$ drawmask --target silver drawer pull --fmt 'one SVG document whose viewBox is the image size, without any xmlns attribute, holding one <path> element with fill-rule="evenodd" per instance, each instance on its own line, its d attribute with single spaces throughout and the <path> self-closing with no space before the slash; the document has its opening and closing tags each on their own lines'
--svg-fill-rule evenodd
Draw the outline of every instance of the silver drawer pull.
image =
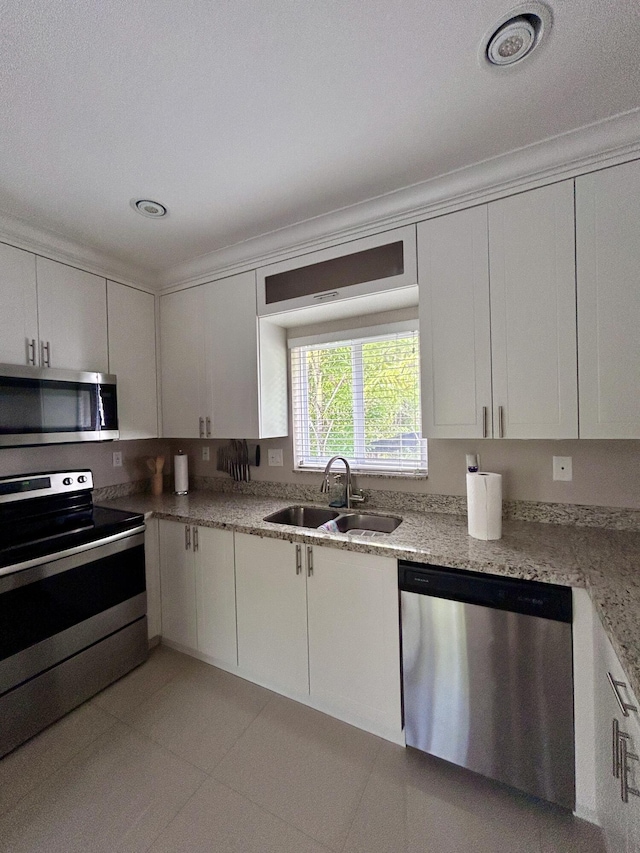
<svg viewBox="0 0 640 853">
<path fill-rule="evenodd" d="M 629 765 L 629 760 L 639 761 L 638 755 L 628 751 L 628 736 L 621 732 L 620 747 L 621 781 L 621 798 L 624 803 L 628 803 L 629 794 L 640 797 L 640 790 L 639 790 L 628 785 Z"/>
<path fill-rule="evenodd" d="M 189 525 L 185 525 L 185 550 L 189 550 L 191 546 L 191 529 Z"/>
<path fill-rule="evenodd" d="M 199 547 L 198 528 L 197 526 L 193 526 L 193 550 L 194 552 L 198 551 Z"/>
<path fill-rule="evenodd" d="M 488 438 L 488 407 L 483 405 L 482 410 L 482 426 L 483 438 Z"/>
<path fill-rule="evenodd" d="M 313 550 L 312 546 L 307 545 L 307 574 L 310 578 L 313 574 L 314 569 L 313 566 Z"/>
<path fill-rule="evenodd" d="M 210 417 L 206 417 L 206 437 L 209 438 L 211 437 L 211 419 Z"/>
<path fill-rule="evenodd" d="M 51 350 L 49 341 L 41 341 L 41 366 L 45 367 L 49 367 L 51 366 L 50 362 Z"/>
<path fill-rule="evenodd" d="M 205 435 L 204 418 L 200 416 L 199 421 L 199 437 L 204 439 Z"/>
<path fill-rule="evenodd" d="M 329 292 L 315 295 L 314 295 L 313 299 L 320 301 L 334 298 L 339 295 L 338 291 Z"/>
<path fill-rule="evenodd" d="M 619 688 L 627 689 L 627 685 L 623 681 L 615 680 L 610 672 L 607 672 L 607 677 L 613 691 L 621 712 L 625 717 L 629 717 L 629 711 L 638 712 L 638 708 L 636 706 L 624 701 L 620 694 Z"/>
<path fill-rule="evenodd" d="M 296 575 L 300 574 L 302 570 L 302 546 L 298 543 L 296 546 Z"/>
<path fill-rule="evenodd" d="M 27 364 L 35 366 L 36 364 L 36 343 L 35 339 L 27 339 Z"/>
</svg>

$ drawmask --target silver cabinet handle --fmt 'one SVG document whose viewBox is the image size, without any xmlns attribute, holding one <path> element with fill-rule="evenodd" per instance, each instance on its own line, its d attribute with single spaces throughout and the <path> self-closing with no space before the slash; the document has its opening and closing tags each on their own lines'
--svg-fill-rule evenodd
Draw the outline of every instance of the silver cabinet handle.
<svg viewBox="0 0 640 853">
<path fill-rule="evenodd" d="M 498 410 L 499 432 L 499 437 L 502 438 L 504 437 L 504 407 L 499 405 Z"/>
<path fill-rule="evenodd" d="M 310 578 L 313 574 L 313 550 L 312 546 L 308 545 L 307 548 L 307 574 Z"/>
<path fill-rule="evenodd" d="M 619 724 L 617 718 L 614 717 L 612 724 L 612 774 L 614 778 L 619 779 L 620 777 L 620 737 Z"/>
<path fill-rule="evenodd" d="M 199 421 L 199 435 L 200 439 L 205 437 L 204 422 L 204 418 L 200 416 Z"/>
<path fill-rule="evenodd" d="M 198 551 L 199 547 L 198 527 L 197 526 L 193 526 L 193 550 L 194 552 Z"/>
<path fill-rule="evenodd" d="M 296 575 L 300 574 L 302 570 L 302 546 L 298 543 L 296 546 Z"/>
<path fill-rule="evenodd" d="M 189 525 L 185 525 L 185 550 L 189 550 L 191 546 L 191 529 Z"/>
<path fill-rule="evenodd" d="M 45 367 L 49 367 L 51 366 L 50 362 L 51 350 L 49 341 L 41 341 L 41 366 Z"/>
<path fill-rule="evenodd" d="M 638 712 L 638 708 L 634 705 L 628 703 L 623 700 L 621 696 L 618 688 L 628 688 L 624 681 L 615 680 L 610 672 L 607 672 L 607 677 L 613 691 L 621 712 L 625 717 L 629 717 L 629 711 Z"/>
<path fill-rule="evenodd" d="M 483 405 L 482 410 L 482 426 L 483 438 L 488 438 L 488 407 Z"/>
<path fill-rule="evenodd" d="M 206 437 L 209 438 L 211 437 L 211 419 L 210 417 L 206 417 Z"/>
<path fill-rule="evenodd" d="M 27 359 L 26 361 L 27 365 L 36 365 L 36 343 L 35 339 L 26 339 L 27 349 Z"/>
<path fill-rule="evenodd" d="M 639 757 L 637 754 L 628 752 L 628 735 L 621 733 L 620 746 L 620 767 L 621 789 L 621 798 L 624 803 L 628 803 L 629 794 L 640 797 L 640 790 L 629 786 L 628 777 L 630 771 L 628 762 L 631 760 L 639 761 Z"/>
<path fill-rule="evenodd" d="M 320 301 L 334 298 L 339 295 L 338 291 L 331 291 L 333 292 L 328 292 L 320 294 L 314 295 L 313 299 Z"/>
</svg>

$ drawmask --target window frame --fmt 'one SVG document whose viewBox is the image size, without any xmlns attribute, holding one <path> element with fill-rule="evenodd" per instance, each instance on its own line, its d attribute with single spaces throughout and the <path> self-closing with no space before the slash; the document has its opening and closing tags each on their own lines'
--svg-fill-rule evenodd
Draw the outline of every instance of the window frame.
<svg viewBox="0 0 640 853">
<path fill-rule="evenodd" d="M 301 443 L 309 445 L 309 439 L 300 441 L 298 429 L 299 421 L 309 423 L 308 392 L 308 376 L 295 376 L 293 351 L 303 347 L 322 349 L 325 345 L 352 346 L 352 377 L 359 371 L 361 381 L 358 386 L 354 381 L 354 392 L 364 391 L 363 373 L 364 361 L 356 358 L 356 347 L 362 348 L 365 343 L 403 337 L 403 333 L 416 334 L 419 345 L 419 322 L 415 319 L 367 327 L 328 332 L 292 338 L 288 340 L 291 387 L 291 416 L 294 472 L 322 472 L 333 454 L 316 458 L 312 461 L 301 458 L 298 449 Z M 427 441 L 420 432 L 419 455 L 407 466 L 398 466 L 398 460 L 374 460 L 362 461 L 365 452 L 364 427 L 364 396 L 361 392 L 353 402 L 362 413 L 362 435 L 354 436 L 354 446 L 359 442 L 362 455 L 338 453 L 347 457 L 352 471 L 368 476 L 423 478 L 428 475 Z M 421 406 L 420 359 L 418 355 L 417 365 L 418 373 L 418 416 L 421 422 Z M 307 362 L 298 356 L 299 369 L 307 372 Z"/>
</svg>

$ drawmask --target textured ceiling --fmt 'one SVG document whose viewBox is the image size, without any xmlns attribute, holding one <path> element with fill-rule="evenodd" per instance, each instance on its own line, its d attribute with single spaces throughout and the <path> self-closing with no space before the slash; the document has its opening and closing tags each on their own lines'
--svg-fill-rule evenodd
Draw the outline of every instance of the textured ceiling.
<svg viewBox="0 0 640 853">
<path fill-rule="evenodd" d="M 640 3 L 636 0 L 552 0 L 553 27 L 549 41 L 520 65 L 501 73 L 480 66 L 478 50 L 482 35 L 515 4 L 502 0 L 141 0 L 0 0 L 0 210 L 151 270 L 160 270 L 237 242 L 431 178 L 640 106 Z M 169 216 L 163 221 L 146 220 L 129 208 L 132 198 L 154 198 L 168 206 Z"/>
</svg>

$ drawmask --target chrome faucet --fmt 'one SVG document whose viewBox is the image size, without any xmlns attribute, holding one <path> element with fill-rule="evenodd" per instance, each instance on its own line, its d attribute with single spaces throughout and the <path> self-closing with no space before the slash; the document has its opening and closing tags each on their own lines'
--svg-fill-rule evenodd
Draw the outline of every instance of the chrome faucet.
<svg viewBox="0 0 640 853">
<path fill-rule="evenodd" d="M 359 489 L 355 494 L 352 487 L 352 482 L 351 469 L 347 459 L 341 456 L 334 456 L 328 462 L 324 471 L 324 476 L 320 490 L 323 493 L 328 493 L 330 489 L 329 480 L 329 476 L 332 465 L 337 459 L 344 463 L 346 471 L 345 498 L 344 506 L 349 510 L 353 503 L 361 503 L 366 499 Z"/>
</svg>

